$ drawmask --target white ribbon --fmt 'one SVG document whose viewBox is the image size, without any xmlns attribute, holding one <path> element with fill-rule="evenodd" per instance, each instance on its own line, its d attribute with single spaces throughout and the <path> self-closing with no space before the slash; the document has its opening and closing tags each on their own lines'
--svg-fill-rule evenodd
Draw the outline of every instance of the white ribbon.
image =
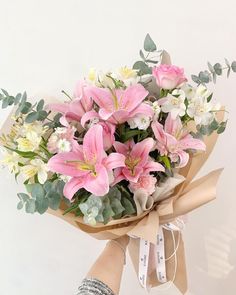
<svg viewBox="0 0 236 295">
<path fill-rule="evenodd" d="M 177 258 L 176 254 L 179 246 L 180 238 L 180 231 L 184 228 L 184 224 L 183 220 L 178 218 L 172 223 L 168 223 L 164 225 L 159 226 L 159 229 L 157 237 L 157 244 L 155 245 L 156 257 L 156 272 L 158 281 L 163 284 L 167 282 L 166 267 L 166 261 L 174 257 L 175 259 L 175 267 L 173 279 L 171 280 L 172 284 L 175 280 L 177 268 Z M 150 242 L 142 239 L 140 239 L 139 262 L 139 280 L 141 285 L 147 290 L 148 261 L 149 259 L 150 247 Z M 173 246 L 174 250 L 172 254 L 167 258 L 165 256 L 165 246 L 164 233 L 164 229 L 170 231 L 172 235 L 173 241 Z M 175 238 L 174 231 L 179 231 L 178 239 L 177 244 Z"/>
<path fill-rule="evenodd" d="M 147 279 L 148 265 L 150 249 L 150 242 L 143 239 L 140 239 L 140 243 L 139 258 L 139 280 L 141 285 L 146 289 L 147 287 Z"/>
</svg>

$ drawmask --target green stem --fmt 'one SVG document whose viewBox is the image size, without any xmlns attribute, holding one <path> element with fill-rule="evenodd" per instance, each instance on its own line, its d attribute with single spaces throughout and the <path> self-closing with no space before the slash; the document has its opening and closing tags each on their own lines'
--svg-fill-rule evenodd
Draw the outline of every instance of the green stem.
<svg viewBox="0 0 236 295">
<path fill-rule="evenodd" d="M 70 95 L 63 90 L 61 92 L 65 95 L 72 101 L 73 100 Z"/>
</svg>

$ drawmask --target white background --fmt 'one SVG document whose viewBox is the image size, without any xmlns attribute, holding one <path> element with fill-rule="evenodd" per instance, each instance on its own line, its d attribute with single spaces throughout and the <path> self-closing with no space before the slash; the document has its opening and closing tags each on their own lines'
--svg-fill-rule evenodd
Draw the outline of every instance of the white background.
<svg viewBox="0 0 236 295">
<path fill-rule="evenodd" d="M 0 0 L 0 86 L 14 93 L 26 90 L 31 97 L 37 98 L 61 97 L 61 88 L 71 92 L 77 80 L 87 73 L 90 66 L 105 70 L 123 65 L 131 65 L 136 59 L 143 40 L 148 31 L 160 47 L 170 51 L 174 64 L 185 67 L 188 76 L 205 68 L 207 61 L 217 62 L 226 57 L 230 60 L 236 59 L 236 5 L 234 0 L 215 1 L 197 0 L 172 1 L 102 0 L 95 1 L 87 0 L 23 0 L 19 1 L 7 0 Z M 65 295 L 74 294 L 79 283 L 105 243 L 96 241 L 60 220 L 47 214 L 43 216 L 25 214 L 16 210 L 16 193 L 20 189 L 5 171 L 0 171 L 0 200 L 0 295 Z M 235 154 L 236 142 L 235 137 L 236 115 L 236 74 L 229 79 L 220 78 L 215 89 L 215 96 L 230 110 L 227 132 L 221 136 L 211 157 L 200 173 L 204 174 L 212 169 L 224 166 L 225 170 L 218 187 L 218 197 L 216 201 L 190 214 L 185 234 L 189 279 L 189 295 L 231 295 L 236 293 L 236 227 L 235 223 L 236 197 L 234 188 L 235 170 Z M 121 294 L 146 294 L 139 286 L 133 270 L 129 263 L 123 277 Z M 173 288 L 165 293 L 154 289 L 150 294 L 180 294 Z M 6 118 L 7 112 L 0 111 L 1 122 Z"/>
</svg>

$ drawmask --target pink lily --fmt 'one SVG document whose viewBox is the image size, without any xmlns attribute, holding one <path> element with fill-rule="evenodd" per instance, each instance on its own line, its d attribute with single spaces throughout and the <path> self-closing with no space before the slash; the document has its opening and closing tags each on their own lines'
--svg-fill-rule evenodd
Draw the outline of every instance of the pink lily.
<svg viewBox="0 0 236 295">
<path fill-rule="evenodd" d="M 94 87 L 96 86 L 87 87 L 86 90 L 87 95 L 91 97 L 96 103 L 100 108 L 99 112 L 99 116 L 104 120 L 108 120 L 114 124 L 118 124 L 123 123 L 137 114 L 145 114 L 151 117 L 153 116 L 153 111 L 152 107 L 145 103 L 142 102 L 148 94 L 148 92 L 141 84 L 138 84 L 127 87 L 125 90 L 121 89 L 109 89 Z"/>
<path fill-rule="evenodd" d="M 79 81 L 76 87 L 74 94 L 74 100 L 73 100 L 69 102 L 50 104 L 48 106 L 49 109 L 60 113 L 64 115 L 63 116 L 60 121 L 62 125 L 67 126 L 68 126 L 68 122 L 73 121 L 81 122 L 80 121 L 81 119 L 84 114 L 92 109 L 93 105 L 93 101 L 92 101 L 91 97 L 87 96 L 85 91 L 88 86 L 85 81 Z"/>
<path fill-rule="evenodd" d="M 51 171 L 72 177 L 68 183 L 67 182 L 64 188 L 64 195 L 71 200 L 76 192 L 83 187 L 88 191 L 97 196 L 102 196 L 108 193 L 109 189 L 109 176 L 114 168 L 125 166 L 125 158 L 122 154 L 116 153 L 112 153 L 108 156 L 105 152 L 103 146 L 103 131 L 102 127 L 98 125 L 95 125 L 90 128 L 84 137 L 83 145 L 78 145 L 76 151 L 72 152 L 58 154 L 52 157 L 49 161 L 48 166 Z"/>
<path fill-rule="evenodd" d="M 106 150 L 106 151 L 110 149 L 115 141 L 115 129 L 116 129 L 115 125 L 107 121 L 102 120 L 97 112 L 92 110 L 92 111 L 86 113 L 81 119 L 81 124 L 84 129 L 87 122 L 90 122 L 90 124 L 98 124 L 102 126 L 103 130 L 104 149 Z"/>
<path fill-rule="evenodd" d="M 161 155 L 165 155 L 169 156 L 172 162 L 179 162 L 177 167 L 184 167 L 188 163 L 189 157 L 189 153 L 185 151 L 189 149 L 200 150 L 205 151 L 206 147 L 204 141 L 194 138 L 189 134 L 187 130 L 183 128 L 182 123 L 180 118 L 172 119 L 171 114 L 169 114 L 165 122 L 164 129 L 163 125 L 156 121 L 152 123 L 152 129 L 154 133 L 157 140 L 157 144 L 156 146 L 159 151 Z"/>
<path fill-rule="evenodd" d="M 114 184 L 119 182 L 124 179 L 137 183 L 141 175 L 146 175 L 153 171 L 165 171 L 164 167 L 160 164 L 152 160 L 149 156 L 149 154 L 152 149 L 154 145 L 154 141 L 152 138 L 148 138 L 138 143 L 136 145 L 132 139 L 124 144 L 119 142 L 114 142 L 114 147 L 117 152 L 125 156 L 125 162 L 126 166 L 121 168 L 117 168 L 115 171 L 115 180 Z"/>
</svg>

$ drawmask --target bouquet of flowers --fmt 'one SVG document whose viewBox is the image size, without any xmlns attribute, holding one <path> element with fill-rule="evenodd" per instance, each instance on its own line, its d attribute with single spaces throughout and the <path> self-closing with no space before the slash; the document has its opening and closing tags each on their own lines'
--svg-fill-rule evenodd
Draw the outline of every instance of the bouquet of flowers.
<svg viewBox="0 0 236 295">
<path fill-rule="evenodd" d="M 226 67 L 229 74 L 236 71 L 236 62 L 229 63 L 227 59 L 225 68 L 217 62 L 214 66 L 208 63 L 208 69 L 192 76 L 195 86 L 189 84 L 182 68 L 170 64 L 169 55 L 163 50 L 158 49 L 148 33 L 144 42 L 144 50 L 140 50 L 140 61 L 135 62 L 133 68 L 125 67 L 115 71 L 102 72 L 91 69 L 87 77 L 78 83 L 72 96 L 63 91 L 67 101 L 46 104 L 43 99 L 34 104 L 28 101 L 26 93 L 13 96 L 3 89 L 0 98 L 3 108 L 14 105 L 15 109 L 3 129 L 1 140 L 3 155 L 2 163 L 9 168 L 10 172 L 23 181 L 27 192 L 18 193 L 19 200 L 17 209 L 25 208 L 26 213 L 38 213 L 51 212 L 99 239 L 111 239 L 127 233 L 133 238 L 130 247 L 130 254 L 139 275 L 141 286 L 156 285 L 172 279 L 183 293 L 186 288 L 181 231 L 183 223 L 181 216 L 214 198 L 216 182 L 220 171 L 214 171 L 199 181 L 190 183 L 197 172 L 210 153 L 218 135 L 225 130 L 226 123 L 223 119 L 224 111 L 205 84 L 216 80 Z M 171 258 L 165 260 L 165 253 Z"/>
</svg>

